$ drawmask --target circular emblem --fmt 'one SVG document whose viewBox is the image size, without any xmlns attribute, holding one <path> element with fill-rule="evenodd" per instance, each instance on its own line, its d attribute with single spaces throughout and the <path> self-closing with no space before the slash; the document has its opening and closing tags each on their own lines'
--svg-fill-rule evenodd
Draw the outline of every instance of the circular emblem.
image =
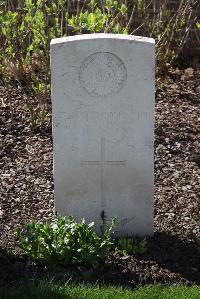
<svg viewBox="0 0 200 299">
<path fill-rule="evenodd" d="M 80 82 L 82 87 L 92 96 L 102 97 L 106 97 L 117 94 L 121 90 L 125 83 L 127 78 L 127 71 L 125 66 L 121 59 L 114 54 L 107 52 L 98 52 L 88 56 L 83 62 L 80 68 L 79 77 Z"/>
</svg>

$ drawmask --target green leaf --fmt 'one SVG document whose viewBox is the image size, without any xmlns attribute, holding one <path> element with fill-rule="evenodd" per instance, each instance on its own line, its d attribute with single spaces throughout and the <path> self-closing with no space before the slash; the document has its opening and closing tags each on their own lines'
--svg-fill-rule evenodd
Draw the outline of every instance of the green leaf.
<svg viewBox="0 0 200 299">
<path fill-rule="evenodd" d="M 17 231 L 19 242 L 22 249 L 32 258 L 36 260 L 41 258 L 47 267 L 53 268 L 57 266 L 61 263 L 63 266 L 76 265 L 88 265 L 95 267 L 108 253 L 111 247 L 112 243 L 110 236 L 115 221 L 113 220 L 111 225 L 108 229 L 106 238 L 98 236 L 92 228 L 95 223 L 86 224 L 84 219 L 79 223 L 75 222 L 72 216 L 66 217 L 61 217 L 59 216 L 53 220 L 53 222 L 49 224 L 44 224 L 32 222 L 27 225 L 24 230 L 20 233 L 19 228 Z"/>
</svg>

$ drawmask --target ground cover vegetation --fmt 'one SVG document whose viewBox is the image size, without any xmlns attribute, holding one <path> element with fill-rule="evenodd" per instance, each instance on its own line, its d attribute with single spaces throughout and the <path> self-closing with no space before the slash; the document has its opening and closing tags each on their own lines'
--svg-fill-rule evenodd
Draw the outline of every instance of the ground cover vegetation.
<svg viewBox="0 0 200 299">
<path fill-rule="evenodd" d="M 160 286 L 152 286 L 144 288 L 140 288 L 134 291 L 129 290 L 131 289 L 126 289 L 110 287 L 101 287 L 97 285 L 93 286 L 85 285 L 74 285 L 70 284 L 62 286 L 57 285 L 53 284 L 48 284 L 44 282 L 36 285 L 33 283 L 26 284 L 21 286 L 16 289 L 10 289 L 0 288 L 0 295 L 2 299 L 38 299 L 36 298 L 47 299 L 51 298 L 58 299 L 122 299 L 120 298 L 127 299 L 161 299 L 172 299 L 170 298 L 179 299 L 199 299 L 199 294 L 200 288 L 196 286 L 192 287 L 169 287 L 165 288 Z"/>
<path fill-rule="evenodd" d="M 114 217 L 111 224 L 100 237 L 93 229 L 94 223 L 86 224 L 84 219 L 79 223 L 75 222 L 72 216 L 64 217 L 59 217 L 55 217 L 51 224 L 47 224 L 32 222 L 28 224 L 23 230 L 19 229 L 17 231 L 17 235 L 22 249 L 27 253 L 29 257 L 36 261 L 43 263 L 47 268 L 52 269 L 59 266 L 59 265 L 64 267 L 81 265 L 93 268 L 100 264 L 110 252 L 111 247 L 113 244 L 111 237 L 116 221 Z"/>
<path fill-rule="evenodd" d="M 145 253 L 147 243 L 145 239 L 141 240 L 138 238 L 129 237 L 111 238 L 117 223 L 117 218 L 113 218 L 110 225 L 99 235 L 94 231 L 94 222 L 87 224 L 84 219 L 79 223 L 75 222 L 72 216 L 62 217 L 56 215 L 50 223 L 41 223 L 33 221 L 29 223 L 23 228 L 18 228 L 16 232 L 20 247 L 27 255 L 32 263 L 36 262 L 51 270 L 55 270 L 60 266 L 66 268 L 70 266 L 83 266 L 95 269 L 102 263 L 103 263 L 108 255 L 112 250 L 122 255 L 133 254 L 139 255 Z"/>
<path fill-rule="evenodd" d="M 157 6 L 157 1 L 136 1 L 132 7 L 133 1 L 63 1 L 20 0 L 22 1 L 0 1 L 0 58 L 1 62 L 0 93 L 2 114 L 0 139 L 2 143 L 1 157 L 2 177 L 0 211 L 0 268 L 0 285 L 14 285 L 20 281 L 31 279 L 38 280 L 47 278 L 51 281 L 87 281 L 95 283 L 97 281 L 131 286 L 160 283 L 165 284 L 199 284 L 200 260 L 199 214 L 200 210 L 198 196 L 199 187 L 198 176 L 200 161 L 198 139 L 198 121 L 196 114 L 199 105 L 200 91 L 199 86 L 200 70 L 172 68 L 190 30 L 194 20 L 193 7 L 198 1 L 181 1 L 178 13 L 168 9 L 167 1 L 162 1 L 162 5 Z M 64 222 L 60 219 L 56 227 L 50 224 L 53 212 L 52 144 L 51 125 L 49 46 L 51 38 L 74 34 L 82 34 L 92 32 L 138 33 L 145 28 L 144 35 L 156 38 L 157 44 L 156 54 L 158 63 L 156 101 L 155 178 L 155 237 L 144 240 L 119 239 L 116 247 L 110 237 L 111 230 L 102 238 L 94 234 L 91 227 L 75 223 L 69 219 Z M 59 251 L 67 250 L 71 259 L 64 261 L 66 254 L 58 254 L 54 247 L 55 236 L 61 239 L 64 225 L 76 227 L 74 233 L 82 236 L 87 232 L 92 245 L 84 248 L 83 237 L 76 239 L 83 243 L 70 245 L 70 251 L 64 243 L 59 243 Z M 18 237 L 21 241 L 21 247 L 33 258 L 34 262 L 24 256 L 16 237 L 16 229 L 19 225 Z M 136 9 L 143 22 L 136 29 L 133 25 Z M 150 18 L 148 8 L 155 7 L 152 18 Z M 161 291 L 158 287 L 157 293 L 158 297 Z M 6 251 L 13 251 L 15 255 L 10 254 Z M 69 237 L 67 241 L 71 242 L 73 237 Z M 30 223 L 30 219 L 38 221 Z M 46 268 L 52 268 L 49 273 Z M 52 291 L 57 292 L 57 287 Z"/>
</svg>

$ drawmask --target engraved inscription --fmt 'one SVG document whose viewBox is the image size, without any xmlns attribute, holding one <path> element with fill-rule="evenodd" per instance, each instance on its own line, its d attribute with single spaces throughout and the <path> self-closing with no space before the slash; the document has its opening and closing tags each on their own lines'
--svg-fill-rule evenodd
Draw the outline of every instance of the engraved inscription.
<svg viewBox="0 0 200 299">
<path fill-rule="evenodd" d="M 55 119 L 54 117 L 55 126 L 60 126 L 65 123 L 68 127 L 73 121 L 77 121 L 79 120 L 89 122 L 102 122 L 112 124 L 118 123 L 118 125 L 120 121 L 123 127 L 125 123 L 126 124 L 141 121 L 151 120 L 151 112 L 147 111 L 133 111 L 133 107 L 127 105 L 127 109 L 124 109 L 124 112 L 120 111 L 120 108 L 112 111 L 100 111 L 92 109 L 79 109 L 81 110 L 76 109 L 67 112 L 63 111 L 59 113 L 59 114 Z"/>
<path fill-rule="evenodd" d="M 123 62 L 119 57 L 114 54 L 107 52 L 97 52 L 88 56 L 83 62 L 80 68 L 79 74 L 79 78 L 81 86 L 92 96 L 99 97 L 106 97 L 117 94 L 124 86 L 127 79 L 127 71 L 125 66 Z"/>
<path fill-rule="evenodd" d="M 122 161 L 109 161 L 105 159 L 105 138 L 101 138 L 101 147 L 100 156 L 100 160 L 96 161 L 81 161 L 81 166 L 89 165 L 89 166 L 93 165 L 98 166 L 100 166 L 101 172 L 100 184 L 101 186 L 101 199 L 102 207 L 105 207 L 106 205 L 106 191 L 105 193 L 106 188 L 106 184 L 104 176 L 104 166 L 114 166 L 112 165 L 119 166 L 125 166 L 126 164 L 126 160 Z"/>
</svg>

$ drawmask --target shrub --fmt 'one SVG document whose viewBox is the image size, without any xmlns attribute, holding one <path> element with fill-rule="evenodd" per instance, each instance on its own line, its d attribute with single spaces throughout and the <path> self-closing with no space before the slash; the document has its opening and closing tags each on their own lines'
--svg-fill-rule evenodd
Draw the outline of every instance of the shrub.
<svg viewBox="0 0 200 299">
<path fill-rule="evenodd" d="M 196 15 L 195 10 L 198 11 L 199 4 L 197 0 L 183 0 L 175 2 L 174 1 L 174 5 L 179 4 L 175 9 L 171 5 L 172 4 L 170 0 L 164 1 L 151 0 L 147 1 L 139 0 L 138 3 L 140 4 L 138 8 L 138 12 L 142 22 L 141 28 L 146 35 L 155 38 L 156 42 L 156 55 L 159 71 L 166 67 L 166 63 L 171 65 L 177 58 L 185 43 L 189 34 L 197 19 Z"/>
<path fill-rule="evenodd" d="M 128 33 L 129 23 L 127 20 L 127 14 L 128 8 L 125 1 L 108 0 L 99 2 L 94 0 L 90 0 L 87 5 L 87 9 L 83 12 L 73 15 L 68 19 L 69 25 L 71 25 L 74 32 L 79 34 L 85 31 L 87 32 L 94 33 L 102 32 L 109 33 L 107 32 L 126 34 Z"/>
<path fill-rule="evenodd" d="M 96 32 L 110 32 L 127 34 L 145 35 L 156 39 L 156 54 L 158 70 L 165 69 L 167 64 L 172 64 L 178 55 L 185 42 L 190 30 L 195 23 L 197 19 L 194 12 L 198 10 L 199 4 L 197 0 L 181 0 L 179 4 L 178 10 L 173 10 L 170 6 L 170 0 L 163 1 L 151 0 L 146 1 L 142 0 L 133 1 L 125 0 L 105 0 L 101 1 L 89 0 L 83 1 L 61 0 L 18 0 L 14 1 L 6 0 L 0 2 L 0 72 L 4 78 L 13 79 L 17 81 L 25 95 L 24 100 L 24 108 L 29 114 L 33 130 L 47 124 L 49 107 L 48 102 L 50 95 L 50 68 L 49 47 L 51 39 L 69 35 Z M 33 97 L 30 101 L 30 93 Z"/>
<path fill-rule="evenodd" d="M 0 5 L 0 48 L 1 70 L 3 74 L 9 77 L 14 77 L 20 80 L 28 75 L 31 83 L 34 87 L 36 81 L 41 82 L 41 80 L 46 84 L 50 82 L 49 69 L 49 46 L 52 38 L 76 34 L 95 32 L 107 32 L 137 34 L 152 37 L 156 39 L 157 55 L 158 65 L 162 66 L 167 63 L 171 63 L 177 56 L 183 46 L 190 31 L 197 19 L 194 12 L 198 10 L 199 5 L 197 0 L 182 0 L 178 5 L 178 9 L 172 9 L 170 6 L 170 0 L 164 1 L 150 0 L 146 1 L 142 0 L 134 1 L 123 0 L 119 1 L 113 0 L 105 0 L 101 1 L 89 0 L 82 2 L 78 1 L 62 0 L 47 1 L 39 0 L 8 1 L 4 0 Z M 38 71 L 44 75 L 38 77 Z"/>
<path fill-rule="evenodd" d="M 80 223 L 76 223 L 72 216 L 68 217 L 56 217 L 52 223 L 48 224 L 44 224 L 33 222 L 29 223 L 23 230 L 19 229 L 17 231 L 20 247 L 25 251 L 28 256 L 37 261 L 39 260 L 43 262 L 46 267 L 53 268 L 59 265 L 66 266 L 88 265 L 95 268 L 108 254 L 112 245 L 111 235 L 116 222 L 115 218 L 102 236 L 99 236 L 93 229 L 94 223 L 86 224 L 84 218 Z"/>
</svg>

